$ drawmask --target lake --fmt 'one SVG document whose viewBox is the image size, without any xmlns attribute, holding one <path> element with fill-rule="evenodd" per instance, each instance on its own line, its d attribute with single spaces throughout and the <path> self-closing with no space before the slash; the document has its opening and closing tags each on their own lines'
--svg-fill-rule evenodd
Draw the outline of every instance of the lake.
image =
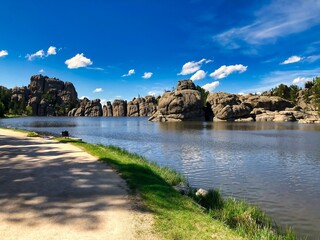
<svg viewBox="0 0 320 240">
<path fill-rule="evenodd" d="M 67 117 L 25 117 L 27 118 L 0 119 L 0 126 L 5 127 L 9 126 L 28 130 L 58 134 L 64 130 L 68 130 L 71 136 L 82 138 L 86 142 L 120 146 L 132 152 L 138 153 L 163 166 L 168 166 L 182 173 L 189 181 L 191 186 L 206 188 L 219 188 L 224 195 L 246 200 L 261 207 L 279 224 L 292 226 L 300 236 L 307 235 L 311 239 L 320 239 L 320 125 L 305 125 L 294 123 L 215 123 L 209 122 L 160 123 L 148 122 L 146 118 Z"/>
</svg>

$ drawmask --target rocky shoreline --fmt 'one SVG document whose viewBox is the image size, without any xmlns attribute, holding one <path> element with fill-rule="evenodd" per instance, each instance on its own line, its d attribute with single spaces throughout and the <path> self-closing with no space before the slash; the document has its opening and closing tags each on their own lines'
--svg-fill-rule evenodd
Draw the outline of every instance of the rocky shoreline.
<svg viewBox="0 0 320 240">
<path fill-rule="evenodd" d="M 300 90 L 297 94 L 295 103 L 277 96 L 272 96 L 270 92 L 266 92 L 262 94 L 249 94 L 245 95 L 233 94 L 223 92 L 205 93 L 204 90 L 195 85 L 191 80 L 184 80 L 178 81 L 177 87 L 172 91 L 167 91 L 160 97 L 148 96 L 135 98 L 128 102 L 125 100 L 117 99 L 102 106 L 100 99 L 90 100 L 88 98 L 78 99 L 78 95 L 73 84 L 69 82 L 64 82 L 58 79 L 40 75 L 31 76 L 29 87 L 16 87 L 12 89 L 8 89 L 0 86 L 2 92 L 6 92 L 9 97 L 9 104 L 15 108 L 20 108 L 29 115 L 38 116 L 93 116 L 116 117 L 149 117 L 149 121 L 156 121 L 160 122 L 173 121 L 209 121 L 262 122 L 270 121 L 277 122 L 290 122 L 297 121 L 300 123 L 320 123 L 317 107 L 307 102 L 304 96 L 306 89 Z"/>
<path fill-rule="evenodd" d="M 203 107 L 204 100 L 194 84 L 191 80 L 178 81 L 178 87 L 172 92 L 165 92 L 160 99 L 157 112 L 148 119 L 151 121 L 158 121 L 162 122 L 169 121 L 197 120 L 216 121 L 254 122 L 252 121 L 263 122 L 269 121 L 280 122 L 290 122 L 297 121 L 300 123 L 320 123 L 320 119 L 318 113 L 315 109 L 304 108 L 280 97 L 267 95 L 256 95 L 252 94 L 244 95 L 239 95 L 220 92 L 210 93 Z"/>
</svg>

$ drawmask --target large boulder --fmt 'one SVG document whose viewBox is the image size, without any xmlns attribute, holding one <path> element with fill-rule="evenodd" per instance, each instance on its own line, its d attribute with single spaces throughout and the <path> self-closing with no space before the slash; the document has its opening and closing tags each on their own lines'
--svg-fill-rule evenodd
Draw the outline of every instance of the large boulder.
<svg viewBox="0 0 320 240">
<path fill-rule="evenodd" d="M 197 120 L 204 119 L 203 100 L 201 94 L 198 90 L 195 90 L 195 85 L 189 80 L 183 80 L 178 82 L 177 89 L 173 92 L 165 92 L 162 96 L 159 101 L 158 108 L 157 112 L 151 117 L 148 119 L 151 121 L 176 121 L 193 120 Z"/>
<path fill-rule="evenodd" d="M 262 108 L 266 110 L 275 111 L 282 111 L 286 109 L 287 108 L 291 108 L 295 106 L 292 102 L 287 100 L 280 97 L 274 96 L 268 96 L 255 95 L 251 96 L 247 97 L 249 98 L 244 99 L 244 101 L 252 106 L 252 108 Z"/>
<path fill-rule="evenodd" d="M 112 105 L 110 101 L 107 101 L 107 105 L 104 105 L 103 108 L 103 116 L 108 117 L 112 117 L 113 115 Z"/>
<path fill-rule="evenodd" d="M 120 117 L 127 116 L 127 101 L 118 99 L 117 99 L 115 100 L 114 101 L 112 105 L 113 113 L 114 118 L 115 117 Z"/>
<path fill-rule="evenodd" d="M 133 100 L 127 103 L 127 116 L 131 116 L 136 117 L 140 116 L 139 106 L 143 101 L 143 99 L 141 98 L 134 98 Z"/>
<path fill-rule="evenodd" d="M 142 116 L 152 116 L 157 110 L 157 101 L 154 96 L 146 96 L 143 100 L 139 105 L 139 115 Z"/>
<path fill-rule="evenodd" d="M 250 113 L 252 109 L 251 105 L 246 103 L 242 103 L 238 95 L 221 92 L 217 92 L 215 93 L 211 93 L 208 97 L 207 102 L 211 108 L 215 118 L 214 119 L 219 121 L 220 120 L 233 121 L 239 118 L 246 118 L 250 117 Z"/>
</svg>

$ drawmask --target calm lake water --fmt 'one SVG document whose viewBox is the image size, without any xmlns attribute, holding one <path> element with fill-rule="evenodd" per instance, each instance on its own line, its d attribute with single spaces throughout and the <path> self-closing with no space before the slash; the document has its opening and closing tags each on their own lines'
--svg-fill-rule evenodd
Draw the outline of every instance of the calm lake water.
<svg viewBox="0 0 320 240">
<path fill-rule="evenodd" d="M 320 125 L 305 125 L 294 123 L 217 123 L 199 122 L 177 123 L 158 123 L 148 122 L 146 118 L 66 117 L 26 117 L 28 118 L 5 119 L 0 120 L 0 126 L 4 127 L 9 126 L 29 130 L 58 134 L 64 130 L 68 130 L 71 135 L 82 138 L 85 142 L 117 145 L 142 155 L 149 159 L 163 166 L 168 166 L 177 170 L 185 175 L 193 187 L 212 188 L 220 188 L 224 195 L 246 200 L 261 207 L 279 224 L 292 226 L 301 235 L 308 235 L 310 239 L 320 239 Z"/>
</svg>

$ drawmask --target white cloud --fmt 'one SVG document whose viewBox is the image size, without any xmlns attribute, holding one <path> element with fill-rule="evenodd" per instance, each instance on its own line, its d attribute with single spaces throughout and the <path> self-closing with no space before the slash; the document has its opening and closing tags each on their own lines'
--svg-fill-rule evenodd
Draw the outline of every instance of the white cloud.
<svg viewBox="0 0 320 240">
<path fill-rule="evenodd" d="M 40 69 L 39 72 L 40 73 L 44 73 L 45 72 L 44 69 Z"/>
<path fill-rule="evenodd" d="M 178 75 L 186 75 L 194 73 L 199 70 L 200 70 L 201 66 L 206 60 L 207 59 L 201 59 L 200 61 L 196 62 L 194 61 L 188 62 L 184 64 L 181 71 Z"/>
<path fill-rule="evenodd" d="M 205 62 L 206 64 L 210 63 L 215 61 L 211 59 L 207 59 Z"/>
<path fill-rule="evenodd" d="M 95 70 L 100 71 L 104 71 L 104 68 L 98 67 L 87 67 L 87 69 Z"/>
<path fill-rule="evenodd" d="M 56 55 L 57 54 L 56 51 L 56 47 L 52 46 L 50 46 L 47 51 L 47 56 L 52 55 Z"/>
<path fill-rule="evenodd" d="M 89 97 L 87 96 L 82 96 L 78 99 L 83 100 L 85 98 L 89 99 Z"/>
<path fill-rule="evenodd" d="M 29 61 L 32 61 L 36 58 L 44 58 L 45 56 L 44 50 L 40 49 L 42 50 L 40 50 L 35 53 L 31 54 L 27 54 L 26 57 Z"/>
<path fill-rule="evenodd" d="M 296 1 L 288 0 L 273 0 L 269 5 L 265 5 L 258 11 L 254 13 L 254 19 L 250 24 L 241 26 L 241 27 L 232 28 L 213 37 L 213 39 L 228 49 L 232 49 L 241 48 L 244 43 L 259 45 L 270 43 L 274 43 L 278 38 L 305 31 L 318 24 L 320 20 L 320 1 L 314 0 L 294 0 Z"/>
<path fill-rule="evenodd" d="M 304 59 L 309 62 L 314 62 L 320 59 L 320 55 L 311 55 L 313 56 L 309 56 Z"/>
<path fill-rule="evenodd" d="M 153 74 L 152 72 L 145 72 L 143 76 L 142 77 L 142 78 L 147 79 L 151 78 Z"/>
<path fill-rule="evenodd" d="M 3 57 L 8 55 L 8 51 L 4 50 L 1 50 L 0 53 L 0 57 Z"/>
<path fill-rule="evenodd" d="M 135 69 L 130 69 L 127 74 L 122 75 L 122 77 L 125 77 L 130 76 L 134 74 L 135 74 Z"/>
<path fill-rule="evenodd" d="M 281 63 L 281 64 L 286 65 L 284 64 L 289 64 L 298 62 L 302 60 L 302 57 L 298 56 L 292 56 L 290 57 Z"/>
<path fill-rule="evenodd" d="M 77 54 L 73 57 L 65 61 L 65 63 L 69 69 L 75 69 L 83 67 L 86 67 L 93 64 L 93 63 L 90 59 L 85 57 L 83 53 L 79 54 Z"/>
<path fill-rule="evenodd" d="M 214 82 L 203 85 L 202 88 L 210 92 L 214 92 L 213 91 L 217 86 L 219 86 L 220 82 L 219 84 L 219 81 L 214 81 Z"/>
<path fill-rule="evenodd" d="M 104 99 L 100 99 L 100 102 L 102 106 L 107 105 L 107 102 L 110 100 Z"/>
<path fill-rule="evenodd" d="M 104 90 L 101 88 L 97 88 L 92 92 L 97 93 L 102 92 Z"/>
<path fill-rule="evenodd" d="M 28 54 L 25 56 L 29 61 L 33 61 L 36 58 L 43 58 L 47 57 L 51 55 L 55 55 L 57 54 L 56 49 L 56 47 L 52 46 L 51 45 L 48 49 L 46 54 L 45 55 L 45 51 L 42 49 L 38 51 L 37 52 L 32 54 Z"/>
<path fill-rule="evenodd" d="M 190 79 L 193 81 L 201 80 L 202 79 L 206 77 L 206 72 L 203 71 L 203 70 L 199 70 L 194 74 L 192 75 Z"/>
<path fill-rule="evenodd" d="M 160 96 L 165 92 L 162 90 L 152 90 L 148 92 L 147 95 L 156 96 Z"/>
<path fill-rule="evenodd" d="M 241 64 L 237 64 L 235 65 L 230 65 L 228 66 L 224 65 L 217 69 L 213 72 L 210 75 L 210 77 L 217 79 L 221 79 L 226 77 L 232 73 L 235 72 L 243 73 L 244 72 L 247 70 L 247 66 L 245 66 Z"/>
<path fill-rule="evenodd" d="M 320 75 L 320 68 L 314 68 L 316 69 L 308 70 L 304 70 L 282 71 L 275 71 L 270 73 L 263 77 L 261 81 L 257 84 L 252 86 L 252 88 L 246 89 L 240 89 L 240 92 L 249 93 L 261 92 L 268 91 L 272 88 L 276 87 L 280 84 L 292 85 L 293 79 L 299 78 L 312 78 L 316 76 Z"/>
<path fill-rule="evenodd" d="M 302 84 L 308 81 L 312 81 L 314 79 L 310 78 L 302 77 L 298 77 L 296 78 L 291 82 L 294 84 Z"/>
</svg>

